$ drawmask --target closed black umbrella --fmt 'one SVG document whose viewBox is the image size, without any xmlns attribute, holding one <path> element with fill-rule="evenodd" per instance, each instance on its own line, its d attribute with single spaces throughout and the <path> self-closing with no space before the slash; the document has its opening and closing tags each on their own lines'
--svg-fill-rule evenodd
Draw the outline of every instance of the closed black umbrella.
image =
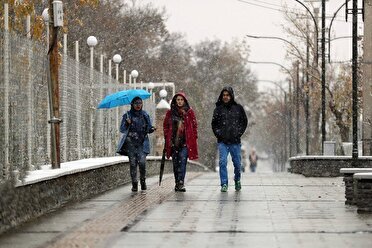
<svg viewBox="0 0 372 248">
<path fill-rule="evenodd" d="M 160 168 L 159 181 L 159 185 L 160 187 L 161 183 L 164 171 L 165 163 L 165 156 L 166 152 L 165 145 L 163 151 L 162 156 Z"/>
</svg>

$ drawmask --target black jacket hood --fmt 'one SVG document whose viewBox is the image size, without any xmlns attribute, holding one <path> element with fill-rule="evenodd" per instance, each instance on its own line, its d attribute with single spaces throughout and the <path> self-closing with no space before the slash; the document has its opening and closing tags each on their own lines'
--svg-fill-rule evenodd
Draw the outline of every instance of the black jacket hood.
<svg viewBox="0 0 372 248">
<path fill-rule="evenodd" d="M 236 104 L 234 94 L 233 88 L 229 86 L 227 86 L 222 89 L 218 99 L 216 103 L 216 106 L 219 106 L 224 104 L 223 100 L 222 99 L 222 95 L 224 91 L 230 92 L 229 93 L 231 97 L 231 99 L 229 103 L 227 104 L 229 105 Z"/>
</svg>

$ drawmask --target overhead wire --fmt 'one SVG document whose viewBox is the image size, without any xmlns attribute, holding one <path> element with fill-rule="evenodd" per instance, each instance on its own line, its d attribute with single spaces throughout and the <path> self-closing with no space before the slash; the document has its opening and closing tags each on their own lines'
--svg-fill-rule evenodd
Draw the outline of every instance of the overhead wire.
<svg viewBox="0 0 372 248">
<path fill-rule="evenodd" d="M 288 10 L 283 9 L 283 6 L 281 5 L 270 3 L 264 1 L 258 0 L 237 0 L 237 1 L 250 5 L 260 7 L 266 9 L 277 11 L 283 13 L 289 13 L 298 15 L 299 14 L 298 12 L 303 10 L 296 8 L 288 8 Z M 345 22 L 345 17 L 343 16 L 339 16 L 340 19 L 336 18 L 335 17 L 334 21 L 341 22 Z M 330 19 L 334 16 L 326 16 L 326 19 Z M 268 6 L 260 5 L 263 4 L 268 5 Z M 267 7 L 269 6 L 273 6 L 274 7 Z M 256 3 L 251 3 L 253 2 L 258 2 Z M 261 3 L 262 4 L 257 4 L 257 3 Z M 273 8 L 276 7 L 278 8 Z"/>
</svg>

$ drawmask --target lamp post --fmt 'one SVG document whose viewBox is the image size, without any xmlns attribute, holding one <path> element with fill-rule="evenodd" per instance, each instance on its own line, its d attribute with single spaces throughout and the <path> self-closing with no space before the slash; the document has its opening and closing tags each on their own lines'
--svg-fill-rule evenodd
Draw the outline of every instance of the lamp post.
<svg viewBox="0 0 372 248">
<path fill-rule="evenodd" d="M 136 88 L 136 78 L 137 78 L 139 74 L 137 70 L 132 70 L 131 75 L 131 76 L 133 79 L 134 85 L 135 90 Z"/>
<path fill-rule="evenodd" d="M 153 82 L 149 82 L 148 85 L 148 89 L 151 95 L 151 99 L 154 103 L 154 98 L 152 92 L 153 88 L 154 90 L 155 84 Z"/>
<path fill-rule="evenodd" d="M 119 65 L 122 60 L 121 56 L 119 54 L 115 54 L 112 59 L 115 64 L 116 70 L 116 80 L 118 84 L 119 82 Z M 119 108 L 116 108 L 116 119 L 115 117 L 116 123 L 116 127 L 119 128 L 120 128 L 119 119 Z"/>
<path fill-rule="evenodd" d="M 289 126 L 289 155 L 291 158 L 292 154 L 292 99 L 291 94 L 292 90 L 291 86 L 291 82 L 289 82 L 288 87 L 289 100 L 290 104 L 290 108 L 288 112 L 288 114 L 289 122 L 288 120 Z M 248 63 L 261 64 L 267 64 L 279 66 L 281 68 L 286 71 L 291 78 L 293 83 L 295 82 L 295 80 L 289 69 L 288 69 L 284 66 L 278 63 L 274 62 L 261 62 L 251 61 L 247 61 Z"/>
<path fill-rule="evenodd" d="M 326 71 L 325 62 L 325 21 L 326 15 L 325 17 L 326 7 L 325 0 L 321 0 L 322 12 L 322 27 L 321 31 L 322 35 L 321 40 L 321 58 L 322 62 L 321 69 L 321 83 L 322 87 L 321 94 L 322 118 L 321 123 L 322 139 L 322 143 L 321 145 L 322 149 L 322 153 L 324 153 L 324 141 L 326 140 L 325 117 L 326 104 L 325 85 L 325 75 Z M 311 16 L 314 22 L 316 29 L 316 45 L 317 49 L 316 58 L 316 65 L 318 65 L 318 29 L 316 19 L 312 14 L 308 7 L 298 0 L 294 0 L 303 6 L 308 12 Z"/>
<path fill-rule="evenodd" d="M 113 57 L 113 62 L 115 63 L 116 67 L 116 80 L 119 81 L 119 64 L 121 63 L 122 59 L 122 58 L 119 54 L 115 54 Z"/>
<path fill-rule="evenodd" d="M 50 20 L 49 13 L 49 8 L 45 8 L 47 9 L 44 9 L 42 13 L 42 17 L 45 23 L 46 31 L 46 45 L 48 51 L 49 48 L 49 18 Z"/>
<path fill-rule="evenodd" d="M 247 35 L 245 36 L 249 38 L 262 39 L 274 39 L 283 41 L 287 43 L 293 47 L 297 52 L 302 62 L 303 60 L 304 62 L 304 59 L 300 51 L 296 45 L 295 45 L 291 42 L 283 38 L 274 36 L 257 36 L 251 35 Z"/>
<path fill-rule="evenodd" d="M 353 163 L 356 163 L 358 156 L 358 0 L 353 0 L 352 7 L 352 134 L 353 140 L 352 157 L 354 161 Z"/>
<path fill-rule="evenodd" d="M 270 83 L 273 84 L 279 88 L 284 94 L 284 111 L 285 115 L 284 118 L 286 127 L 284 129 L 284 157 L 287 161 L 287 132 L 288 120 L 288 116 L 287 111 L 288 113 L 287 106 L 287 93 L 280 84 L 274 81 L 270 80 L 258 80 L 258 82 Z M 290 133 L 290 130 L 289 131 Z"/>
<path fill-rule="evenodd" d="M 309 153 L 309 135 L 310 131 L 309 114 L 309 89 L 308 85 L 309 81 L 309 72 L 310 68 L 309 59 L 309 38 L 307 35 L 306 43 L 306 68 L 302 67 L 306 70 L 306 80 L 307 90 L 304 92 L 306 93 L 305 100 L 305 108 L 306 130 L 306 155 L 310 154 Z M 305 61 L 299 49 L 291 42 L 283 38 L 274 36 L 261 36 L 247 35 L 245 36 L 249 38 L 262 39 L 275 39 L 283 41 L 287 43 L 293 47 L 297 52 L 300 59 L 301 59 L 302 63 L 304 63 Z M 296 150 L 298 154 L 299 150 L 300 150 L 299 145 L 299 104 L 297 101 L 296 108 L 296 118 L 297 122 L 296 129 Z M 296 99 L 300 98 L 299 97 L 299 80 L 298 76 L 299 64 L 297 63 L 295 67 L 296 67 L 297 71 L 296 88 Z"/>
<path fill-rule="evenodd" d="M 318 66 L 318 53 L 319 55 L 318 48 L 318 35 L 319 33 L 316 19 L 312 13 L 309 8 L 300 1 L 298 0 L 293 0 L 300 4 L 304 7 L 311 17 L 314 23 L 315 33 L 315 38 L 316 42 L 315 45 L 316 45 L 315 47 L 316 51 L 315 58 L 316 66 Z"/>
<path fill-rule="evenodd" d="M 94 66 L 93 68 L 94 51 L 94 48 L 97 44 L 98 42 L 96 37 L 94 36 L 89 36 L 87 39 L 87 45 L 89 46 L 90 50 L 90 66 L 93 70 Z"/>
<path fill-rule="evenodd" d="M 331 48 L 330 44 L 331 40 L 331 31 L 333 22 L 335 18 L 338 13 L 350 0 L 346 0 L 345 3 L 344 3 L 337 9 L 332 18 L 329 25 L 328 36 L 328 62 L 330 62 L 330 52 Z"/>
<path fill-rule="evenodd" d="M 322 89 L 321 93 L 322 97 L 321 96 L 322 110 L 322 118 L 321 122 L 322 136 L 322 154 L 324 154 L 324 143 L 326 139 L 326 129 L 325 124 L 326 126 L 326 120 L 325 116 L 326 112 L 326 94 L 325 75 L 326 71 L 325 56 L 325 28 L 326 30 L 325 23 L 325 17 L 326 7 L 325 0 L 322 0 L 322 36 L 321 40 L 322 60 L 321 58 L 322 62 L 321 68 L 322 67 L 321 71 L 322 71 L 321 79 Z"/>
<path fill-rule="evenodd" d="M 90 104 L 89 113 L 90 111 L 89 118 L 90 118 L 89 123 L 90 131 L 89 138 L 89 142 L 91 149 L 92 147 L 93 150 L 94 145 L 93 136 L 94 131 L 93 124 L 93 118 L 94 112 L 93 114 L 94 109 L 93 102 L 94 102 L 93 95 L 93 79 L 94 59 L 94 48 L 97 44 L 98 42 L 95 36 L 89 36 L 87 39 L 87 45 L 89 46 L 90 50 L 90 69 L 91 67 L 90 74 Z M 93 151 L 92 149 L 92 153 L 93 153 Z"/>
</svg>

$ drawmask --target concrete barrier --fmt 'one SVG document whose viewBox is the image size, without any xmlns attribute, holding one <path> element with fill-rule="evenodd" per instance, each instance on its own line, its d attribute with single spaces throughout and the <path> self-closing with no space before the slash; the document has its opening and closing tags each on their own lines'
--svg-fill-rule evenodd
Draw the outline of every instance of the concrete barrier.
<svg viewBox="0 0 372 248">
<path fill-rule="evenodd" d="M 355 173 L 359 173 L 372 172 L 372 168 L 342 168 L 341 170 L 340 168 L 340 173 L 344 175 L 343 180 L 345 184 L 345 204 L 349 204 L 352 205 L 356 204 L 356 194 L 357 196 L 356 184 L 354 183 L 354 179 L 353 177 Z"/>
<path fill-rule="evenodd" d="M 292 173 L 301 174 L 308 177 L 334 177 L 343 176 L 340 172 L 340 168 L 350 168 L 354 167 L 361 168 L 368 168 L 372 167 L 372 156 L 362 156 L 355 162 L 351 156 L 298 156 L 289 158 L 290 166 L 291 167 L 287 170 Z"/>
<path fill-rule="evenodd" d="M 372 211 L 372 172 L 367 172 L 365 173 L 356 173 L 354 174 L 354 178 L 356 185 L 356 197 L 355 201 L 357 206 L 357 209 L 358 213 L 371 213 Z"/>
</svg>

